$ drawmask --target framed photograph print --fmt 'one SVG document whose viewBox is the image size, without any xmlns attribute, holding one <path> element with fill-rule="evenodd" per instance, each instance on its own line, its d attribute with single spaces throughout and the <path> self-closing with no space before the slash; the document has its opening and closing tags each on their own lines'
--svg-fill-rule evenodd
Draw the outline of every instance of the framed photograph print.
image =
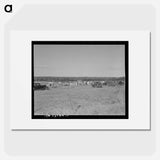
<svg viewBox="0 0 160 160">
<path fill-rule="evenodd" d="M 32 113 L 32 119 L 128 119 L 128 47 L 128 41 L 32 41 Z"/>
<path fill-rule="evenodd" d="M 58 31 L 11 31 L 10 37 L 11 69 L 11 130 L 28 129 L 70 130 L 135 130 L 139 129 L 146 130 L 150 130 L 150 32 L 146 31 Z M 19 83 L 15 75 L 20 75 L 21 79 Z M 145 60 L 142 63 L 141 59 Z"/>
</svg>

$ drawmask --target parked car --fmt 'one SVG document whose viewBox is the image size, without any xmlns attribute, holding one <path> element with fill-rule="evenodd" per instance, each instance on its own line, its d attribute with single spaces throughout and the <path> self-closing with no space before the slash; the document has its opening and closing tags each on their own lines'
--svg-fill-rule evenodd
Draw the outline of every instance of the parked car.
<svg viewBox="0 0 160 160">
<path fill-rule="evenodd" d="M 124 81 L 120 81 L 119 80 L 118 85 L 124 85 Z"/>
<path fill-rule="evenodd" d="M 34 83 L 34 85 L 33 89 L 36 90 L 45 90 L 50 88 L 45 85 L 43 85 L 39 83 Z"/>
<path fill-rule="evenodd" d="M 97 88 L 102 88 L 102 83 L 100 82 L 93 82 L 92 85 L 92 87 Z"/>
</svg>

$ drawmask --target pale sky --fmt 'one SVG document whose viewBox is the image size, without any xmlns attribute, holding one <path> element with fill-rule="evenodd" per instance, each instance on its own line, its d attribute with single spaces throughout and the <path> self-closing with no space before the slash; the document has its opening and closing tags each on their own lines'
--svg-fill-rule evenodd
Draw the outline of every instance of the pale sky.
<svg viewBox="0 0 160 160">
<path fill-rule="evenodd" d="M 123 45 L 34 45 L 34 76 L 54 76 L 61 77 L 65 76 L 78 77 L 116 77 L 125 76 L 125 46 Z"/>
</svg>

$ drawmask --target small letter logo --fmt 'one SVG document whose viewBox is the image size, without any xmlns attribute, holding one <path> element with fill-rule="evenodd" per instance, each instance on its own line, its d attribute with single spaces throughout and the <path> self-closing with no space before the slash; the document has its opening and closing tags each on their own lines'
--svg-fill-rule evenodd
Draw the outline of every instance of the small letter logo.
<svg viewBox="0 0 160 160">
<path fill-rule="evenodd" d="M 4 8 L 5 12 L 11 13 L 12 11 L 12 5 L 8 4 L 7 5 L 6 4 Z"/>
</svg>

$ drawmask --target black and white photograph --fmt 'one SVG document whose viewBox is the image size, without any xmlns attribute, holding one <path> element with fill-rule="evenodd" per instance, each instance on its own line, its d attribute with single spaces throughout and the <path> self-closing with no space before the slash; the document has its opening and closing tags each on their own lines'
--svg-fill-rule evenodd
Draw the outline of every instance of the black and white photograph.
<svg viewBox="0 0 160 160">
<path fill-rule="evenodd" d="M 128 67 L 129 41 L 32 41 L 31 45 L 32 63 L 32 111 L 32 119 L 128 119 L 129 110 L 128 101 Z"/>
</svg>

